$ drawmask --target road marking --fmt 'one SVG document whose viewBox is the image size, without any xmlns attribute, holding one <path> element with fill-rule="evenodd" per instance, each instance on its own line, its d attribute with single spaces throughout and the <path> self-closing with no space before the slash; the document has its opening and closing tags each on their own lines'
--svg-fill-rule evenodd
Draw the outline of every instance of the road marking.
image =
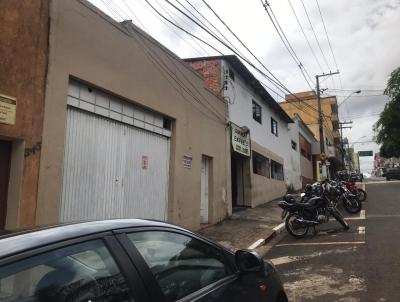
<svg viewBox="0 0 400 302">
<path fill-rule="evenodd" d="M 260 239 L 258 240 L 248 247 L 248 249 L 254 249 L 256 248 L 265 242 L 265 239 Z"/>
<path fill-rule="evenodd" d="M 361 234 L 365 234 L 365 226 L 359 226 L 358 229 L 358 233 Z"/>
<path fill-rule="evenodd" d="M 273 231 L 278 232 L 278 233 L 282 231 L 285 225 L 285 222 L 282 223 L 277 226 L 273 228 Z"/>
<path fill-rule="evenodd" d="M 300 243 L 295 243 L 281 244 L 275 245 L 276 247 L 293 246 L 307 246 L 326 245 L 357 245 L 364 244 L 367 242 L 363 241 L 343 241 L 339 242 L 318 242 Z"/>
<path fill-rule="evenodd" d="M 360 216 L 358 217 L 350 217 L 344 219 L 346 220 L 362 220 L 366 219 L 366 212 L 365 210 L 361 210 L 360 212 Z"/>
</svg>

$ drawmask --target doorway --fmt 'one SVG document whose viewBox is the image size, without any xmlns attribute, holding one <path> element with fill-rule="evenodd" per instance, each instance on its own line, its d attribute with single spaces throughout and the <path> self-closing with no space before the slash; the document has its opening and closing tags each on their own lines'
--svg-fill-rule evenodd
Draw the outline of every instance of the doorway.
<svg viewBox="0 0 400 302">
<path fill-rule="evenodd" d="M 210 173 L 210 158 L 206 156 L 202 155 L 201 170 L 201 194 L 200 215 L 200 223 L 205 224 L 209 223 L 209 195 Z"/>
<path fill-rule="evenodd" d="M 237 207 L 241 207 L 245 206 L 245 158 L 232 152 L 231 159 L 231 177 L 232 199 L 232 206 L 233 208 Z"/>
<path fill-rule="evenodd" d="M 11 153 L 12 147 L 12 143 L 9 141 L 0 140 L 0 229 L 4 229 L 6 220 L 8 190 L 10 171 Z"/>
</svg>

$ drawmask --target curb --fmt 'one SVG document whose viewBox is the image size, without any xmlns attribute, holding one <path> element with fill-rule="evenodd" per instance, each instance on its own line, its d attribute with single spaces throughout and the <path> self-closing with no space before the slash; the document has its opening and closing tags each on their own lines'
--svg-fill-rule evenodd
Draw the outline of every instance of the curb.
<svg viewBox="0 0 400 302">
<path fill-rule="evenodd" d="M 285 224 L 284 222 L 278 225 L 273 228 L 273 231 L 267 238 L 258 240 L 248 247 L 248 249 L 255 249 L 263 245 L 264 245 L 270 241 L 274 238 L 279 234 L 283 232 L 285 228 Z"/>
</svg>

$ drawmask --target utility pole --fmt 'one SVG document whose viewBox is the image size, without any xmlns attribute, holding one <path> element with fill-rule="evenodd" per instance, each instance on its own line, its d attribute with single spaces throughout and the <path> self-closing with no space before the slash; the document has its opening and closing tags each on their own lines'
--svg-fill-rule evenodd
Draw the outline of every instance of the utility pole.
<svg viewBox="0 0 400 302">
<path fill-rule="evenodd" d="M 331 76 L 337 74 L 339 74 L 339 71 L 336 72 L 330 72 L 326 74 L 318 75 L 315 76 L 316 78 L 317 102 L 318 106 L 318 121 L 319 127 L 320 147 L 320 151 L 321 155 L 320 155 L 322 163 L 322 178 L 326 178 L 327 176 L 325 159 L 321 158 L 324 157 L 325 153 L 325 144 L 323 130 L 323 115 L 321 107 L 320 89 L 319 86 L 319 78 L 324 77 Z"/>
<path fill-rule="evenodd" d="M 349 129 L 353 128 L 350 126 L 346 126 L 346 125 L 350 125 L 354 122 L 350 121 L 348 122 L 339 122 L 340 136 L 341 148 L 342 158 L 342 162 L 344 166 L 345 164 L 345 150 L 343 140 L 343 129 Z M 347 153 L 349 153 L 348 151 Z"/>
</svg>

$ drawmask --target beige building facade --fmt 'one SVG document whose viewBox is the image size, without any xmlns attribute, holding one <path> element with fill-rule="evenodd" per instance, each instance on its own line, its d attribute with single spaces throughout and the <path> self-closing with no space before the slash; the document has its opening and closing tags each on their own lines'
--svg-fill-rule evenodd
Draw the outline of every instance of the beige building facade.
<svg viewBox="0 0 400 302">
<path fill-rule="evenodd" d="M 227 105 L 225 100 L 219 97 L 205 86 L 203 78 L 174 54 L 129 22 L 118 23 L 86 1 L 74 0 L 70 1 L 52 0 L 43 2 L 49 4 L 49 14 L 48 53 L 44 103 L 43 131 L 41 137 L 40 165 L 38 171 L 37 196 L 30 206 L 35 210 L 28 212 L 33 224 L 39 225 L 78 220 L 132 217 L 166 220 L 195 230 L 203 223 L 216 223 L 231 214 L 230 173 L 230 153 L 227 149 L 229 130 L 226 126 L 227 120 Z M 48 21 L 44 17 L 40 22 Z"/>
</svg>

